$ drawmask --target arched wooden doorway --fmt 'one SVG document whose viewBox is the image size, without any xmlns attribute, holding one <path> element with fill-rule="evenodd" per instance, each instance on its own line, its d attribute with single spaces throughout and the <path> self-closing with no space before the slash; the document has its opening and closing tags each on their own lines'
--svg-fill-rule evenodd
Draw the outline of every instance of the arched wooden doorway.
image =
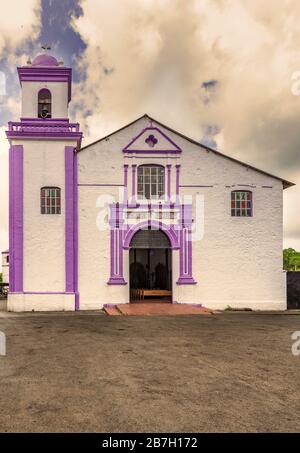
<svg viewBox="0 0 300 453">
<path fill-rule="evenodd" d="M 130 263 L 130 301 L 133 302 L 159 301 L 172 302 L 172 264 L 171 245 L 168 237 L 163 231 L 150 229 L 142 229 L 136 232 L 130 243 L 130 251 L 129 255 Z"/>
</svg>

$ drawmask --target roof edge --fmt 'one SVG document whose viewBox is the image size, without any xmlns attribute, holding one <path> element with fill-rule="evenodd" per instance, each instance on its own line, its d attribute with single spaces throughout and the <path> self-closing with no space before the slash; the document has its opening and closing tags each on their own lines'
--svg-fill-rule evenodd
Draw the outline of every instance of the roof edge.
<svg viewBox="0 0 300 453">
<path fill-rule="evenodd" d="M 125 125 L 113 132 L 85 146 L 79 149 L 77 152 L 81 152 L 81 151 L 86 149 L 93 145 L 102 141 L 132 125 L 143 118 L 147 118 L 152 121 L 156 123 L 169 131 L 176 134 L 194 144 L 200 147 L 216 154 L 220 156 L 228 159 L 245 167 L 253 170 L 275 179 L 282 181 L 283 185 L 283 189 L 295 186 L 295 183 L 289 181 L 277 176 L 260 169 L 250 164 L 246 163 L 214 149 L 195 140 L 160 122 L 147 114 L 143 114 L 143 115 L 131 122 Z"/>
</svg>

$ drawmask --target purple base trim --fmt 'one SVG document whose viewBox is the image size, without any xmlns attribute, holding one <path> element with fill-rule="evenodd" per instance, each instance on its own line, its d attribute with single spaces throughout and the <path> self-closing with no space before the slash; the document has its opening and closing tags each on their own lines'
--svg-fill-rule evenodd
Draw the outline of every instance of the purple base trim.
<svg viewBox="0 0 300 453">
<path fill-rule="evenodd" d="M 21 291 L 9 291 L 9 294 L 17 294 L 34 295 L 73 295 L 76 293 L 72 292 L 39 292 Z"/>
<path fill-rule="evenodd" d="M 178 285 L 193 285 L 198 283 L 195 281 L 193 277 L 179 277 L 179 278 L 176 283 Z"/>
<path fill-rule="evenodd" d="M 114 304 L 106 303 L 108 304 L 103 304 L 103 308 L 114 308 L 119 304 Z"/>
<path fill-rule="evenodd" d="M 107 283 L 109 285 L 127 285 L 127 282 L 123 279 L 125 278 L 111 277 Z"/>
</svg>

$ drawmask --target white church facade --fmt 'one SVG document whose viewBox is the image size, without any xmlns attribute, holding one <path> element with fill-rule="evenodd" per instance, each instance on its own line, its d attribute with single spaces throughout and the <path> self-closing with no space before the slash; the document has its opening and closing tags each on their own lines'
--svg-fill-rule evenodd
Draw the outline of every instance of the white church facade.
<svg viewBox="0 0 300 453">
<path fill-rule="evenodd" d="M 293 185 L 287 181 L 245 164 L 198 143 L 145 115 L 105 137 L 85 147 L 81 147 L 82 133 L 78 123 L 71 123 L 68 118 L 68 106 L 71 99 L 71 69 L 63 66 L 52 56 L 44 54 L 36 57 L 31 64 L 18 68 L 22 92 L 22 111 L 20 122 L 9 122 L 7 134 L 9 145 L 9 282 L 8 309 L 12 311 L 93 310 L 108 304 L 122 304 L 156 295 L 169 298 L 171 303 L 200 304 L 205 307 L 223 309 L 227 307 L 278 310 L 286 309 L 286 275 L 282 267 L 282 202 L 283 189 Z"/>
</svg>

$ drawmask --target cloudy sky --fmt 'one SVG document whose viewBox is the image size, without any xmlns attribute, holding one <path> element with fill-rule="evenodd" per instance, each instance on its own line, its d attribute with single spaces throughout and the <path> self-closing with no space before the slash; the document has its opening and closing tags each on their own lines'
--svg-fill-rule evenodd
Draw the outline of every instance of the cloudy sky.
<svg viewBox="0 0 300 453">
<path fill-rule="evenodd" d="M 191 137 L 209 144 L 230 155 L 294 182 L 298 185 L 285 191 L 284 228 L 284 245 L 300 250 L 300 86 L 300 2 L 295 0 L 0 0 L 0 149 L 0 250 L 7 248 L 7 160 L 8 146 L 4 133 L 7 121 L 11 119 L 18 120 L 20 115 L 20 90 L 16 70 L 17 65 L 26 63 L 27 57 L 38 54 L 42 43 L 51 43 L 53 55 L 64 58 L 65 64 L 73 67 L 74 84 L 71 117 L 79 121 L 84 132 L 86 144 L 146 113 Z M 5 75 L 5 87 L 1 82 Z"/>
</svg>

